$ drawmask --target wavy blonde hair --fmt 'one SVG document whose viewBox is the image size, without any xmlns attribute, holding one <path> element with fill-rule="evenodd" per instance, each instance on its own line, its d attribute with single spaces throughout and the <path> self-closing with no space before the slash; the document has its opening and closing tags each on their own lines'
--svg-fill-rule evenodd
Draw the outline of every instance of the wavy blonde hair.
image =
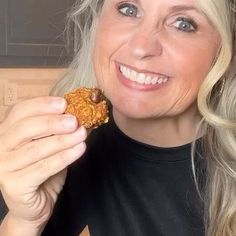
<svg viewBox="0 0 236 236">
<path fill-rule="evenodd" d="M 221 47 L 216 61 L 214 65 L 204 81 L 199 91 L 198 98 L 198 106 L 203 118 L 203 124 L 206 130 L 206 134 L 204 137 L 204 148 L 207 167 L 206 176 L 207 180 L 206 184 L 205 203 L 205 220 L 207 228 L 207 235 L 212 236 L 236 236 L 236 87 L 235 34 L 236 30 L 235 21 L 235 0 L 207 0 L 198 0 L 199 5 L 202 10 L 216 27 L 221 37 Z"/>
<path fill-rule="evenodd" d="M 104 0 L 77 0 L 68 15 L 67 30 L 66 30 L 68 39 L 71 41 L 71 38 L 73 38 L 74 44 L 74 49 L 75 55 L 73 60 L 68 69 L 63 77 L 56 85 L 51 92 L 52 95 L 62 95 L 66 92 L 71 90 L 77 87 L 83 86 L 88 87 L 93 87 L 97 85 L 96 81 L 92 61 L 92 57 L 96 24 L 98 17 L 103 5 Z"/>
<path fill-rule="evenodd" d="M 203 118 L 201 124 L 201 130 L 205 130 L 202 149 L 206 165 L 206 184 L 200 189 L 198 184 L 199 180 L 196 173 L 194 163 L 194 159 L 192 156 L 193 172 L 195 177 L 197 189 L 202 191 L 201 195 L 204 201 L 205 209 L 205 214 L 206 236 L 236 236 L 236 81 L 235 36 L 235 0 L 197 0 L 199 7 L 215 26 L 221 37 L 221 46 L 214 64 L 208 74 L 199 91 L 198 98 L 198 106 Z M 75 57 L 63 79 L 54 87 L 51 94 L 56 95 L 62 95 L 66 92 L 80 86 L 95 86 L 96 82 L 92 62 L 92 56 L 94 37 L 96 27 L 96 23 L 103 5 L 104 0 L 77 0 L 72 10 L 69 15 L 69 23 L 73 26 L 69 32 L 69 35 L 75 35 Z"/>
</svg>

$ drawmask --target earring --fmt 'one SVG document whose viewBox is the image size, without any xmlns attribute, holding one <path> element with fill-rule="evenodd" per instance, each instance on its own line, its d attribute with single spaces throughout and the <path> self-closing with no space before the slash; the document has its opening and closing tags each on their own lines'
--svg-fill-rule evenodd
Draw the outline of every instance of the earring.
<svg viewBox="0 0 236 236">
<path fill-rule="evenodd" d="M 220 87 L 219 96 L 221 96 L 223 92 L 225 86 L 226 80 L 226 79 L 224 76 L 221 81 Z"/>
</svg>

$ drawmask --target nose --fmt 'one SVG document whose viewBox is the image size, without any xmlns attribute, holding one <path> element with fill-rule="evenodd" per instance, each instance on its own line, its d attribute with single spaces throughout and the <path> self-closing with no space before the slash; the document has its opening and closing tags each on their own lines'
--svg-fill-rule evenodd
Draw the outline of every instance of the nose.
<svg viewBox="0 0 236 236">
<path fill-rule="evenodd" d="M 140 27 L 135 30 L 135 31 L 132 35 L 128 43 L 128 46 L 131 51 L 132 55 L 137 59 L 145 59 L 156 56 L 160 56 L 161 55 L 163 50 L 161 42 L 158 36 L 159 32 L 149 29 L 146 27 Z"/>
</svg>

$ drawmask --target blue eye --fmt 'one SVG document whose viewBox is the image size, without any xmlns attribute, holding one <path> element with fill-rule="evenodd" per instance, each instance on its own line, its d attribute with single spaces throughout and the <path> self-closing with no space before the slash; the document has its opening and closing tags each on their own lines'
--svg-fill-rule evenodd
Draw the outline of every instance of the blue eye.
<svg viewBox="0 0 236 236">
<path fill-rule="evenodd" d="M 174 26 L 179 30 L 185 32 L 193 32 L 197 30 L 197 25 L 193 20 L 186 18 L 180 17 L 182 18 L 178 18 L 175 23 Z"/>
<path fill-rule="evenodd" d="M 126 3 L 122 4 L 121 3 L 118 7 L 118 10 L 122 15 L 130 17 L 137 17 L 138 13 L 138 10 L 136 6 L 132 4 Z"/>
</svg>

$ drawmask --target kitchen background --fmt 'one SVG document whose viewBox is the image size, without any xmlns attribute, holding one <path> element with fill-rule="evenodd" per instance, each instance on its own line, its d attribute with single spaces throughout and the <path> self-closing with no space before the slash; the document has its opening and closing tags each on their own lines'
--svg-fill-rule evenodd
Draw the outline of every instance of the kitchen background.
<svg viewBox="0 0 236 236">
<path fill-rule="evenodd" d="M 12 105 L 22 100 L 36 96 L 47 95 L 55 82 L 63 75 L 65 68 L 71 60 L 73 53 L 73 34 L 67 42 L 65 36 L 66 14 L 73 4 L 74 0 L 0 0 L 0 122 L 2 121 Z"/>
</svg>

